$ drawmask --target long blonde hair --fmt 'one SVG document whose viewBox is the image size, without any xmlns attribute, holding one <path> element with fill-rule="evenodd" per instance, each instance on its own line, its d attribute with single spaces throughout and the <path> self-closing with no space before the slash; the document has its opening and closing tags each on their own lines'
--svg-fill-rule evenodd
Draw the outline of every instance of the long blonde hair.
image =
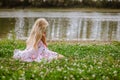
<svg viewBox="0 0 120 80">
<path fill-rule="evenodd" d="M 40 18 L 36 20 L 32 28 L 30 35 L 27 40 L 27 42 L 26 40 L 27 46 L 31 46 L 35 49 L 38 49 L 38 44 L 41 39 L 44 32 L 45 32 L 47 25 L 48 27 L 48 23 L 44 18 Z"/>
</svg>

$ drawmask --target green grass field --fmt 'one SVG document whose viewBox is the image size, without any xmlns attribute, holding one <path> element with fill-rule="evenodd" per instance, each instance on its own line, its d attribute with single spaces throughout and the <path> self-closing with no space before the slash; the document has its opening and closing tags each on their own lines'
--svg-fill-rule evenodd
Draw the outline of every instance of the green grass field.
<svg viewBox="0 0 120 80">
<path fill-rule="evenodd" d="M 17 48 L 22 50 L 25 49 L 25 45 L 24 41 L 8 40 L 3 40 L 1 41 L 0 42 L 0 80 L 120 80 L 120 42 L 113 42 L 110 44 L 94 45 L 96 44 L 81 45 L 76 43 L 72 44 L 64 43 L 65 42 L 53 43 L 49 43 L 48 47 L 49 49 L 64 55 L 66 57 L 63 59 L 59 60 L 55 60 L 51 62 L 47 62 L 43 61 L 39 63 L 37 62 L 33 62 L 27 63 L 29 62 L 23 62 L 16 60 L 15 61 L 12 57 L 13 53 L 13 50 Z"/>
</svg>

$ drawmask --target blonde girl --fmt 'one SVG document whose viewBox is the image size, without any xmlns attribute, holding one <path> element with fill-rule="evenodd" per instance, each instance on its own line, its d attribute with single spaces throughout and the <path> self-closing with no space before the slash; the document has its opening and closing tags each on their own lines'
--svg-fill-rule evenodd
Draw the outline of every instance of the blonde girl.
<svg viewBox="0 0 120 80">
<path fill-rule="evenodd" d="M 47 19 L 41 18 L 40 18 L 36 20 L 32 28 L 30 35 L 27 40 L 26 43 L 26 49 L 22 51 L 20 50 L 14 50 L 14 53 L 13 58 L 18 59 L 22 61 L 32 62 L 33 61 L 39 62 L 44 59 L 45 60 L 50 61 L 54 59 L 59 59 L 64 57 L 64 56 L 55 52 L 51 51 L 47 48 L 46 37 L 45 35 L 47 26 L 49 25 L 47 21 L 45 20 Z"/>
</svg>

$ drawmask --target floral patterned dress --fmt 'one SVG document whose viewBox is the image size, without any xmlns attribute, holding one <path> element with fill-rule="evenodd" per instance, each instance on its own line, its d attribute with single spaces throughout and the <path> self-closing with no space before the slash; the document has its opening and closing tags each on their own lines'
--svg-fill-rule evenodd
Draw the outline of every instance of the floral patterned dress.
<svg viewBox="0 0 120 80">
<path fill-rule="evenodd" d="M 51 51 L 44 45 L 42 41 L 40 41 L 38 45 L 38 50 L 36 50 L 33 48 L 32 47 L 28 48 L 27 48 L 24 50 L 23 51 L 19 50 L 15 49 L 17 50 L 14 50 L 14 53 L 13 58 L 16 59 L 23 61 L 30 62 L 34 61 L 39 62 L 43 60 L 52 61 L 50 60 L 57 59 L 58 55 L 56 52 Z"/>
</svg>

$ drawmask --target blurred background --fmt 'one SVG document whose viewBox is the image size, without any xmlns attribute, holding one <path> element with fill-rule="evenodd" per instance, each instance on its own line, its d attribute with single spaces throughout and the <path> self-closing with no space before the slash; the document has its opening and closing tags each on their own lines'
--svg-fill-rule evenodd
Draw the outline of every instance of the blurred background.
<svg viewBox="0 0 120 80">
<path fill-rule="evenodd" d="M 0 0 L 0 5 L 1 9 L 3 7 L 9 8 L 22 7 L 24 8 L 29 7 L 35 7 L 42 8 L 40 7 L 44 8 L 42 7 L 47 8 L 78 8 L 87 7 L 106 8 L 116 8 L 120 9 L 120 0 Z"/>
<path fill-rule="evenodd" d="M 47 39 L 52 41 L 53 40 L 57 40 L 74 41 L 72 40 L 79 41 L 120 41 L 120 0 L 0 0 L 0 39 L 13 39 L 13 38 L 22 40 L 26 40 L 29 35 L 30 32 L 33 24 L 36 19 L 39 18 L 43 17 L 47 19 L 50 25 L 49 26 L 47 32 Z"/>
</svg>

